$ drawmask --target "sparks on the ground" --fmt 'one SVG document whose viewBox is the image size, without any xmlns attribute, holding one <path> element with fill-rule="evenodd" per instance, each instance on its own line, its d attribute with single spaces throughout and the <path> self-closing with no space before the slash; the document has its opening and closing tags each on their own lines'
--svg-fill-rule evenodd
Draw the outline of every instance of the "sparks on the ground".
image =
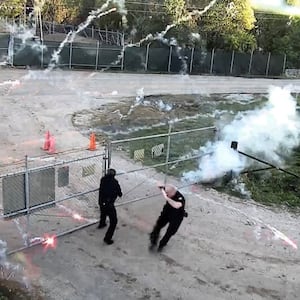
<svg viewBox="0 0 300 300">
<path fill-rule="evenodd" d="M 284 241 L 289 245 L 293 247 L 293 248 L 297 250 L 298 248 L 297 244 L 294 242 L 281 232 L 275 228 L 269 225 L 267 225 L 270 230 L 272 231 L 275 236 L 276 237 Z"/>
<path fill-rule="evenodd" d="M 44 240 L 42 244 L 43 244 L 44 248 L 44 250 L 47 250 L 49 248 L 55 249 L 57 245 L 57 239 L 56 235 L 45 235 L 44 238 Z"/>
<path fill-rule="evenodd" d="M 81 215 L 77 213 L 73 213 L 72 215 L 73 219 L 80 221 L 82 221 L 84 219 Z"/>
</svg>

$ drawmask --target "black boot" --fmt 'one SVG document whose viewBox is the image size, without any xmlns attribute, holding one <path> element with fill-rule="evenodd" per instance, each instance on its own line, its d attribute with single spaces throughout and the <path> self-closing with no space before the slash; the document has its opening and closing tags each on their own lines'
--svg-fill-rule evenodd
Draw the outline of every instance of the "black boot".
<svg viewBox="0 0 300 300">
<path fill-rule="evenodd" d="M 108 245 L 110 245 L 114 243 L 115 242 L 111 239 L 107 239 L 105 237 L 103 241 Z"/>
</svg>

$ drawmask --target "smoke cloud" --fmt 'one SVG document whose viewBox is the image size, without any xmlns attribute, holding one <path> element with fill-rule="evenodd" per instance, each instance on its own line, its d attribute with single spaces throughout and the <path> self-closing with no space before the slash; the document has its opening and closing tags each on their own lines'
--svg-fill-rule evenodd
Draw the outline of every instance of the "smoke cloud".
<svg viewBox="0 0 300 300">
<path fill-rule="evenodd" d="M 287 4 L 285 0 L 251 0 L 251 4 L 253 8 L 260 11 L 264 11 L 274 13 L 285 15 L 294 16 L 299 16 L 300 14 L 300 8 L 299 6 L 291 5 Z"/>
<path fill-rule="evenodd" d="M 295 99 L 291 95 L 290 88 L 271 87 L 269 91 L 268 101 L 262 107 L 251 111 L 241 112 L 237 114 L 232 122 L 219 129 L 219 140 L 214 142 L 209 142 L 204 146 L 200 148 L 201 158 L 198 165 L 200 169 L 183 174 L 183 180 L 190 182 L 203 182 L 218 178 L 230 171 L 238 173 L 251 165 L 255 161 L 247 159 L 231 148 L 231 141 L 237 141 L 239 150 L 271 163 L 279 167 L 281 166 L 294 148 L 300 144 L 300 117 L 296 109 L 297 104 Z"/>
</svg>

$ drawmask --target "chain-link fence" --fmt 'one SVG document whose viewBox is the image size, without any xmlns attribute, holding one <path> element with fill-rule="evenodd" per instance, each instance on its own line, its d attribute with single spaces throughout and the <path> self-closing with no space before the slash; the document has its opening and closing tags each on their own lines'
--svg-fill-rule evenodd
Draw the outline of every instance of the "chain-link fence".
<svg viewBox="0 0 300 300">
<path fill-rule="evenodd" d="M 127 187 L 126 196 L 121 199 L 118 205 L 122 205 L 158 196 L 155 189 L 140 188 L 144 183 L 153 180 L 153 184 L 160 180 L 167 181 L 168 177 L 177 178 L 181 177 L 184 173 L 198 168 L 198 162 L 201 156 L 200 147 L 205 145 L 207 141 L 212 140 L 216 138 L 216 127 L 206 127 L 186 130 L 176 131 L 176 127 L 170 125 L 167 132 L 155 135 L 137 137 L 111 141 L 108 146 L 108 165 L 117 170 L 119 179 L 122 185 Z M 134 186 L 128 186 L 128 180 L 135 183 Z"/>
<path fill-rule="evenodd" d="M 286 55 L 275 55 L 271 53 L 263 53 L 259 51 L 253 51 L 250 53 L 240 53 L 233 51 L 232 52 L 218 49 L 209 50 L 197 48 L 184 48 L 180 49 L 175 46 L 167 46 L 149 43 L 145 46 L 124 45 L 122 41 L 121 46 L 104 45 L 97 39 L 90 39 L 86 42 L 79 42 L 65 43 L 59 53 L 59 59 L 57 63 L 57 67 L 66 68 L 81 68 L 98 69 L 115 68 L 119 70 L 145 72 L 172 73 L 207 74 L 222 75 L 245 76 L 259 76 L 272 77 L 284 75 L 287 67 L 293 68 L 293 64 L 287 59 Z M 0 55 L 2 52 L 2 64 L 10 64 L 14 66 L 27 66 L 45 68 L 49 65 L 54 54 L 62 45 L 62 43 L 53 41 L 29 40 L 23 41 L 15 37 L 2 35 L 0 39 Z"/>
<path fill-rule="evenodd" d="M 98 191 L 100 179 L 104 172 L 106 159 L 103 150 L 90 151 L 85 150 L 66 153 L 62 153 L 56 156 L 39 157 L 33 158 L 26 157 L 24 161 L 2 169 L 0 177 L 0 203 L 1 213 L 0 217 L 1 229 L 1 239 L 7 241 L 9 251 L 19 249 L 25 246 L 29 246 L 47 236 L 58 236 L 79 227 L 83 227 L 96 222 L 98 218 Z"/>
</svg>

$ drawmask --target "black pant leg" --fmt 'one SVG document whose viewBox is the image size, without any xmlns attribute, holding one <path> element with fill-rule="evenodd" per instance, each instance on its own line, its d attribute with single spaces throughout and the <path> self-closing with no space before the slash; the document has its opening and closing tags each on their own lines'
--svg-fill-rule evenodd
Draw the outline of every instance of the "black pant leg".
<svg viewBox="0 0 300 300">
<path fill-rule="evenodd" d="M 107 208 L 107 215 L 109 218 L 109 223 L 110 223 L 104 239 L 107 240 L 111 240 L 113 235 L 116 228 L 117 222 L 118 221 L 117 218 L 116 208 L 113 206 L 111 206 Z"/>
<path fill-rule="evenodd" d="M 100 204 L 100 219 L 99 226 L 103 226 L 106 225 L 106 218 L 107 216 L 105 206 L 106 205 Z"/>
<path fill-rule="evenodd" d="M 180 217 L 180 218 L 171 219 L 168 227 L 165 234 L 161 240 L 160 239 L 159 247 L 163 247 L 167 244 L 171 237 L 171 236 L 175 234 L 179 228 L 183 219 L 183 218 Z"/>
<path fill-rule="evenodd" d="M 166 226 L 169 220 L 167 215 L 162 212 L 158 219 L 157 220 L 155 225 L 151 233 L 150 234 L 150 240 L 151 244 L 156 245 L 158 240 L 161 229 L 165 226 Z"/>
</svg>

